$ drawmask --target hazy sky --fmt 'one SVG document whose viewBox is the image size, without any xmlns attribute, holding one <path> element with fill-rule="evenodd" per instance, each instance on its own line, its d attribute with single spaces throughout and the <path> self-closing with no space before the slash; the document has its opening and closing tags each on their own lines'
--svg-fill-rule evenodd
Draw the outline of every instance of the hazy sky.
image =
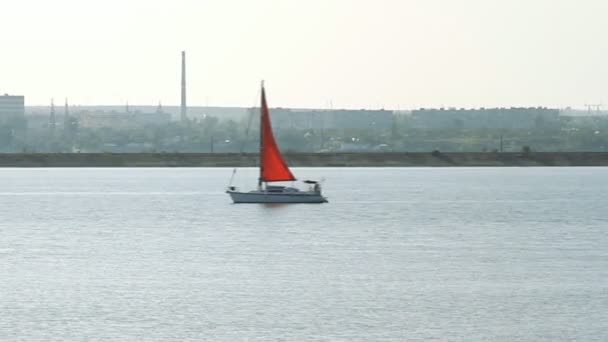
<svg viewBox="0 0 608 342">
<path fill-rule="evenodd" d="M 266 79 L 270 106 L 327 108 L 331 100 L 334 108 L 408 108 L 424 106 L 582 106 L 587 102 L 608 104 L 608 0 L 231 0 L 52 0 L 0 0 L 0 93 L 25 94 L 27 105 L 47 104 L 52 96 L 61 103 L 66 96 L 75 104 L 156 104 L 159 100 L 168 105 L 179 104 L 180 50 L 186 50 L 188 59 L 188 96 L 190 105 L 254 106 L 260 79 Z"/>
</svg>

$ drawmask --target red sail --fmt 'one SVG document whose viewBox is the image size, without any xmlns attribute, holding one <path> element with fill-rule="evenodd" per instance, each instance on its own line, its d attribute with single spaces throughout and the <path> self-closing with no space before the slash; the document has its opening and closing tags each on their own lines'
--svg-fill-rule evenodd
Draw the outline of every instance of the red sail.
<svg viewBox="0 0 608 342">
<path fill-rule="evenodd" d="M 261 130 L 260 134 L 261 142 L 260 151 L 261 155 L 260 176 L 260 181 L 270 182 L 279 181 L 290 181 L 295 180 L 295 178 L 288 167 L 282 156 L 274 138 L 264 89 L 262 86 L 261 101 Z"/>
</svg>

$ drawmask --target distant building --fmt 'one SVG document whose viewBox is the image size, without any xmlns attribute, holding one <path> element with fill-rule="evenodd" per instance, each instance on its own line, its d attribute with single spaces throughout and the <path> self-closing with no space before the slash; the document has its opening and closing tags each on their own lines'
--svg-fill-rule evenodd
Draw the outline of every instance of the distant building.
<svg viewBox="0 0 608 342">
<path fill-rule="evenodd" d="M 518 107 L 513 107 L 509 108 L 491 108 L 469 109 L 442 108 L 438 109 L 420 109 L 411 111 L 410 127 L 421 129 L 436 130 L 449 129 L 530 129 L 542 125 L 549 125 L 559 123 L 559 110 L 541 107 L 532 107 L 528 108 Z"/>
<path fill-rule="evenodd" d="M 386 130 L 391 129 L 393 122 L 393 111 L 383 110 L 335 110 L 330 112 L 332 117 L 330 127 L 336 129 L 347 129 L 380 130 Z"/>
<path fill-rule="evenodd" d="M 13 96 L 6 94 L 0 96 L 0 120 L 5 121 L 17 118 L 23 118 L 25 114 L 24 96 Z"/>
<path fill-rule="evenodd" d="M 300 129 L 344 129 L 367 130 L 386 130 L 391 128 L 393 121 L 393 112 L 385 110 L 325 110 L 272 108 L 271 113 L 273 126 L 279 129 L 285 128 Z"/>
<path fill-rule="evenodd" d="M 49 115 L 47 114 L 42 115 L 38 113 L 34 115 L 29 115 L 26 117 L 27 121 L 27 132 L 37 132 L 36 134 L 40 134 L 39 132 L 44 130 L 46 132 L 49 128 Z"/>
<path fill-rule="evenodd" d="M 171 114 L 160 111 L 150 113 L 134 112 L 125 113 L 123 112 L 98 112 L 83 111 L 72 114 L 77 118 L 79 127 L 84 128 L 110 128 L 121 129 L 142 128 L 152 126 L 164 126 L 169 124 L 171 120 Z"/>
<path fill-rule="evenodd" d="M 304 130 L 317 129 L 323 126 L 321 112 L 310 110 L 297 110 L 285 108 L 271 108 L 270 111 L 272 124 L 275 129 L 293 129 Z M 254 113 L 258 113 L 259 109 L 255 107 Z"/>
<path fill-rule="evenodd" d="M 560 111 L 560 116 L 567 117 L 595 117 L 608 116 L 608 111 L 605 110 L 601 110 L 598 108 L 594 110 L 588 109 L 582 110 L 578 109 L 574 109 L 569 107 L 568 108 L 562 109 Z"/>
</svg>

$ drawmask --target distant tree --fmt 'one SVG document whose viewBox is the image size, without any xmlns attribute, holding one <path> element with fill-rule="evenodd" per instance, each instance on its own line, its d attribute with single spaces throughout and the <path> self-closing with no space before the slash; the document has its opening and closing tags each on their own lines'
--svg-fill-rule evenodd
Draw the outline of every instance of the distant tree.
<svg viewBox="0 0 608 342">
<path fill-rule="evenodd" d="M 11 126 L 6 125 L 2 125 L 1 127 L 0 125 L 0 149 L 5 151 L 10 149 L 10 146 L 13 140 L 13 130 Z"/>
</svg>

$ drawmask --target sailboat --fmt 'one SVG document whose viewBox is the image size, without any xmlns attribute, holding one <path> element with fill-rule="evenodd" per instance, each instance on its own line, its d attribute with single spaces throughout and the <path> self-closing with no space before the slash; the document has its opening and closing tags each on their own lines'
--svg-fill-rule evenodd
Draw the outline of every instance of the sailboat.
<svg viewBox="0 0 608 342">
<path fill-rule="evenodd" d="M 320 182 L 311 180 L 305 180 L 304 183 L 308 185 L 309 189 L 303 190 L 293 187 L 271 185 L 268 183 L 291 181 L 295 181 L 296 179 L 281 154 L 273 134 L 269 111 L 266 99 L 265 91 L 263 82 L 262 81 L 261 92 L 260 121 L 260 156 L 258 186 L 256 190 L 245 192 L 238 191 L 236 187 L 230 185 L 226 191 L 230 196 L 234 203 L 325 203 L 329 201 L 322 195 Z"/>
</svg>

